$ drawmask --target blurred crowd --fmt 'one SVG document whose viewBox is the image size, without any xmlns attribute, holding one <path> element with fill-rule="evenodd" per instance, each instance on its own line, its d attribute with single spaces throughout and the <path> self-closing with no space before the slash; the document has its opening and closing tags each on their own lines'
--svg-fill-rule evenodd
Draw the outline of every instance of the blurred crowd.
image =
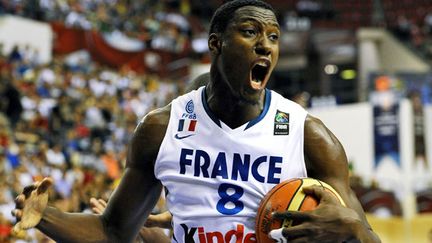
<svg viewBox="0 0 432 243">
<path fill-rule="evenodd" d="M 432 61 L 432 5 L 427 9 L 419 9 L 416 17 L 409 16 L 400 11 L 399 10 L 400 14 L 396 16 L 395 20 L 389 24 L 389 28 L 395 36 L 405 44 L 407 44 L 412 47 L 420 56 L 425 58 L 429 61 Z"/>
<path fill-rule="evenodd" d="M 11 226 L 14 220 L 10 212 L 14 207 L 14 199 L 25 185 L 46 176 L 52 176 L 55 181 L 51 197 L 54 205 L 66 211 L 82 211 L 87 209 L 90 196 L 107 199 L 118 181 L 124 165 L 126 154 L 126 145 L 140 118 L 150 110 L 165 105 L 183 90 L 182 83 L 162 79 L 153 75 L 144 75 L 125 70 L 111 70 L 92 62 L 70 65 L 61 57 L 55 57 L 50 64 L 39 64 L 23 49 L 16 48 L 7 55 L 0 55 L 0 182 L 0 243 L 11 235 Z"/>
<path fill-rule="evenodd" d="M 25 17 L 47 22 L 60 22 L 64 23 L 66 27 L 77 28 L 88 30 L 92 29 L 104 33 L 117 33 L 143 42 L 146 47 L 171 51 L 176 52 L 181 52 L 189 50 L 194 40 L 199 39 L 205 34 L 205 26 L 202 25 L 208 21 L 199 21 L 200 17 L 195 14 L 191 16 L 191 4 L 189 0 L 166 0 L 162 1 L 152 0 L 133 1 L 127 0 L 98 0 L 94 1 L 86 0 L 18 0 L 11 1 L 7 0 L 0 0 L 0 14 L 11 14 Z M 206 3 L 202 3 L 196 12 L 205 12 L 209 7 Z M 210 16 L 204 16 L 208 19 Z"/>
</svg>

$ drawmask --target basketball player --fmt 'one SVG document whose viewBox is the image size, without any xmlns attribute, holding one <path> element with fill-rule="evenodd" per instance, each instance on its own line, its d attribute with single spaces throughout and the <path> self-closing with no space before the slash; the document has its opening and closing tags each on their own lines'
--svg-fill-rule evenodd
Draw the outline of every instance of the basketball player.
<svg viewBox="0 0 432 243">
<path fill-rule="evenodd" d="M 134 239 L 159 197 L 162 187 L 166 190 L 167 207 L 172 215 L 173 242 L 255 242 L 255 215 L 260 201 L 269 190 L 281 181 L 296 177 L 312 177 L 325 181 L 337 190 L 348 206 L 342 206 L 320 187 L 310 187 L 304 191 L 315 196 L 320 200 L 319 208 L 309 212 L 291 212 L 276 214 L 275 218 L 287 218 L 299 220 L 300 225 L 271 231 L 270 236 L 282 242 L 341 242 L 345 241 L 364 242 L 380 242 L 368 224 L 361 206 L 349 186 L 347 160 L 343 147 L 336 138 L 323 124 L 320 120 L 311 116 L 297 104 L 265 88 L 270 75 L 278 60 L 280 29 L 272 6 L 257 0 L 235 0 L 225 4 L 216 11 L 211 22 L 208 44 L 212 60 L 208 85 L 177 98 L 169 105 L 149 113 L 138 125 L 130 142 L 126 169 L 120 184 L 111 197 L 103 215 L 65 213 L 47 205 L 48 197 L 46 192 L 52 181 L 47 178 L 28 187 L 17 197 L 15 215 L 19 221 L 15 227 L 24 229 L 35 227 L 59 242 L 130 242 Z"/>
</svg>

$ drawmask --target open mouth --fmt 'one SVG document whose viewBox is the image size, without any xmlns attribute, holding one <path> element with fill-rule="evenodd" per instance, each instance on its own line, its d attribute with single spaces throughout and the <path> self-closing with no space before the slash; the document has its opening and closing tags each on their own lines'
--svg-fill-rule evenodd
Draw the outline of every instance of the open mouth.
<svg viewBox="0 0 432 243">
<path fill-rule="evenodd" d="M 270 65 L 268 61 L 259 61 L 254 64 L 251 70 L 251 75 L 250 73 L 252 89 L 253 88 L 256 89 L 262 89 L 266 83 L 267 75 L 269 72 Z"/>
</svg>

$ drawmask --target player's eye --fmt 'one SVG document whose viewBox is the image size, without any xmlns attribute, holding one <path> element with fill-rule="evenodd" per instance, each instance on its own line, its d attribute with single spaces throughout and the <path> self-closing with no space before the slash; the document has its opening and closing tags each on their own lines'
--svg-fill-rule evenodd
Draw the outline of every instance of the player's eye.
<svg viewBox="0 0 432 243">
<path fill-rule="evenodd" d="M 279 35 L 275 33 L 270 35 L 269 36 L 268 38 L 272 41 L 277 41 L 279 39 Z"/>
<path fill-rule="evenodd" d="M 250 36 L 251 37 L 256 35 L 256 31 L 253 29 L 243 29 L 242 31 L 246 36 Z"/>
</svg>

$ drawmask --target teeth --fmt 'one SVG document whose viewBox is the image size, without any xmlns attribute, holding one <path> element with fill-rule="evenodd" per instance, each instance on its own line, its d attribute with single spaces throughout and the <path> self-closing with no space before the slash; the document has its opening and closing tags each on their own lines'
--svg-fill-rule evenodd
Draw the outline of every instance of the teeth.
<svg viewBox="0 0 432 243">
<path fill-rule="evenodd" d="M 252 81 L 260 84 L 261 83 L 263 82 L 261 80 L 253 79 Z"/>
</svg>

